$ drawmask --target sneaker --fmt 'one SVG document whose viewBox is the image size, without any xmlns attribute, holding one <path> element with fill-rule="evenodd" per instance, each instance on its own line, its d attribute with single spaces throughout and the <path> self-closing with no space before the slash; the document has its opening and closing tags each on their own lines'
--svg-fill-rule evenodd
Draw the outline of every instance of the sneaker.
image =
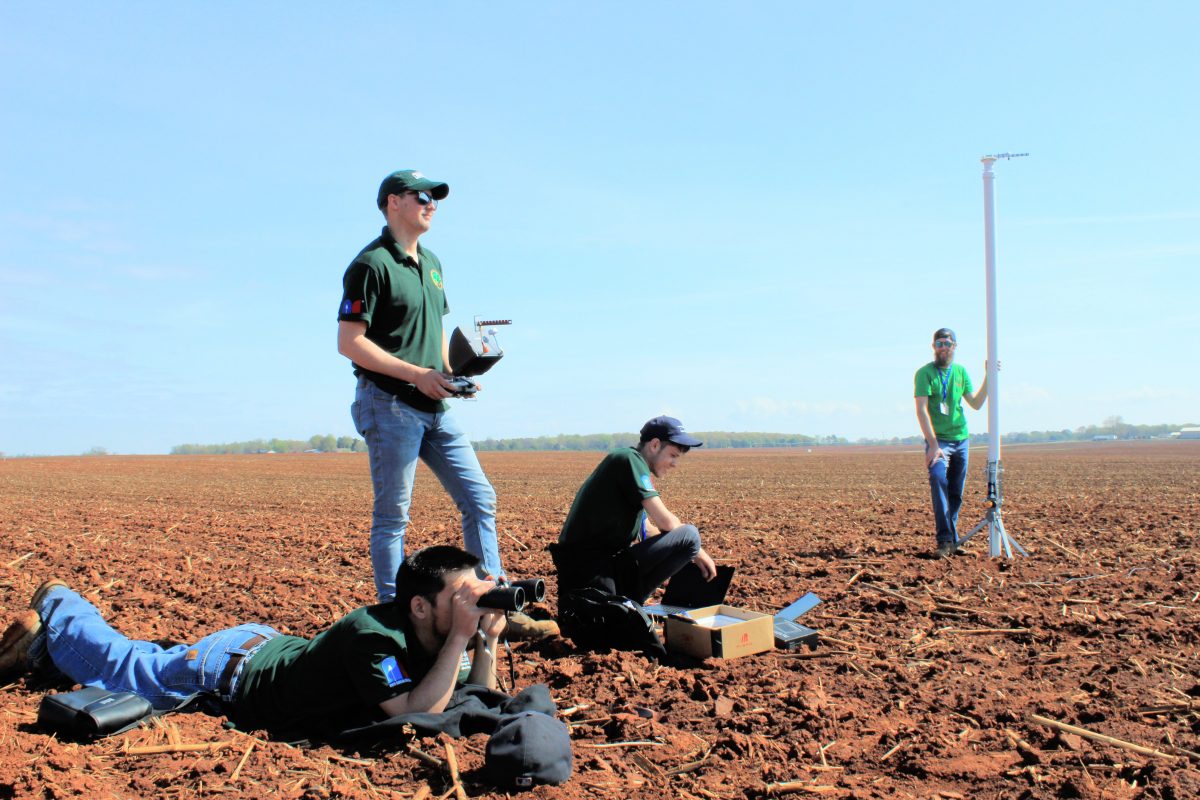
<svg viewBox="0 0 1200 800">
<path fill-rule="evenodd" d="M 938 544 L 935 554 L 935 558 L 940 559 L 949 558 L 956 555 L 960 555 L 964 552 L 959 549 L 956 542 L 949 541 L 945 541 Z"/>
<path fill-rule="evenodd" d="M 58 579 L 50 579 L 38 586 L 31 598 L 30 605 L 30 609 L 38 610 L 42 601 L 47 593 L 54 588 L 59 587 L 64 587 L 69 588 L 67 584 L 63 581 Z"/>
<path fill-rule="evenodd" d="M 523 640 L 537 640 L 560 635 L 560 628 L 555 620 L 537 620 L 521 612 L 509 612 L 508 619 L 507 634 L 510 639 Z"/>
<path fill-rule="evenodd" d="M 29 649 L 41 631 L 42 623 L 37 612 L 31 610 L 22 613 L 12 622 L 0 637 L 0 674 L 12 672 L 26 672 L 29 667 Z"/>
</svg>

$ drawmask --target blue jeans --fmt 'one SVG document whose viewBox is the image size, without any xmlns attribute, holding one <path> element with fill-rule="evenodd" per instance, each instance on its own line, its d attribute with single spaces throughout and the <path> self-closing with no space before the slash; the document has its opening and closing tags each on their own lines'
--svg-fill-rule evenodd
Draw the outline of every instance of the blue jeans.
<svg viewBox="0 0 1200 800">
<path fill-rule="evenodd" d="M 496 496 L 481 467 L 468 437 L 449 412 L 422 412 L 381 389 L 365 377 L 360 377 L 351 413 L 357 430 L 367 443 L 374 494 L 373 518 L 370 539 L 370 551 L 378 600 L 384 602 L 394 598 L 396 573 L 405 556 L 404 537 L 408 524 L 417 459 L 424 461 L 453 499 L 461 515 L 465 549 L 481 559 L 483 572 L 499 578 L 503 575 L 498 549 L 495 520 Z"/>
<path fill-rule="evenodd" d="M 938 542 L 957 542 L 957 524 L 967 472 L 969 460 L 969 440 L 965 439 L 958 442 L 939 440 L 938 444 L 944 455 L 928 468 L 932 502 L 935 519 Z"/>
<path fill-rule="evenodd" d="M 191 645 L 182 644 L 167 649 L 150 642 L 131 640 L 111 628 L 93 605 L 67 587 L 55 587 L 46 594 L 38 609 L 46 639 L 30 652 L 37 663 L 47 656 L 58 670 L 77 683 L 117 691 L 133 692 L 148 700 L 156 710 L 173 709 L 181 701 L 197 693 L 208 693 L 219 696 L 219 678 L 234 653 L 246 654 L 240 647 L 257 634 L 271 638 L 279 634 L 271 628 L 256 624 L 241 625 L 212 634 Z M 223 695 L 222 700 L 231 701 L 232 697 Z"/>
</svg>

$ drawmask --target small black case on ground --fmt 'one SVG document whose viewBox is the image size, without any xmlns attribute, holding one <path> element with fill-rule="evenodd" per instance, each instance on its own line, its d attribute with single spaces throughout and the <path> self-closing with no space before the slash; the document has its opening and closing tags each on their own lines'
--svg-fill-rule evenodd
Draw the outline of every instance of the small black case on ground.
<svg viewBox="0 0 1200 800">
<path fill-rule="evenodd" d="M 149 702 L 137 694 L 126 692 L 116 692 L 96 687 L 86 687 L 76 691 L 43 696 L 38 713 L 38 724 L 67 738 L 86 740 L 96 739 L 122 732 L 133 727 L 139 722 L 153 714 L 153 708 Z"/>
</svg>

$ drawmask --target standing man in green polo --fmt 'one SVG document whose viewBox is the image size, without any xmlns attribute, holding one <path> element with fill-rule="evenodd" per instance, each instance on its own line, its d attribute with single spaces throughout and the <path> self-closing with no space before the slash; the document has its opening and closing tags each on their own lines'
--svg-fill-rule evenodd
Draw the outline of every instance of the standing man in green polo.
<svg viewBox="0 0 1200 800">
<path fill-rule="evenodd" d="M 380 235 L 358 254 L 344 274 L 339 316 L 338 351 L 352 361 L 358 383 L 351 411 L 356 428 L 368 446 L 374 497 L 370 550 L 378 598 L 382 603 L 396 596 L 395 577 L 405 554 L 404 537 L 407 527 L 417 460 L 422 459 L 446 489 L 461 514 L 465 549 L 481 560 L 484 574 L 503 578 L 495 525 L 496 494 L 483 472 L 470 441 L 445 402 L 456 393 L 448 371 L 448 341 L 441 321 L 448 311 L 442 266 L 436 255 L 418 241 L 430 228 L 438 203 L 448 197 L 448 184 L 427 178 L 413 169 L 388 174 L 379 187 L 376 205 L 387 221 Z M 510 617 L 510 633 L 514 638 L 546 636 L 557 631 L 553 622 L 536 622 L 521 613 Z"/>
<path fill-rule="evenodd" d="M 969 436 L 967 422 L 961 406 L 962 399 L 975 410 L 980 410 L 987 397 L 987 373 L 978 391 L 974 391 L 971 380 L 965 368 L 953 362 L 957 344 L 954 332 L 948 328 L 940 328 L 933 335 L 934 360 L 919 369 L 914 378 L 914 394 L 916 414 L 925 443 L 925 456 L 936 526 L 937 546 L 935 553 L 937 558 L 946 558 L 957 553 L 957 524 L 969 461 Z"/>
</svg>

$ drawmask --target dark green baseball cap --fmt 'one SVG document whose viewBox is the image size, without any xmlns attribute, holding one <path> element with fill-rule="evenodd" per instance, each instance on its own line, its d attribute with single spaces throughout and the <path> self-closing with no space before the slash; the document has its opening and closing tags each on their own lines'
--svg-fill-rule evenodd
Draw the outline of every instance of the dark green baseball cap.
<svg viewBox="0 0 1200 800">
<path fill-rule="evenodd" d="M 377 206 L 381 209 L 386 205 L 388 196 L 392 194 L 402 194 L 409 191 L 426 191 L 436 200 L 442 200 L 449 194 L 448 184 L 431 180 L 427 178 L 420 172 L 416 170 L 401 170 L 392 173 L 384 178 L 380 186 L 377 198 Z"/>
</svg>

